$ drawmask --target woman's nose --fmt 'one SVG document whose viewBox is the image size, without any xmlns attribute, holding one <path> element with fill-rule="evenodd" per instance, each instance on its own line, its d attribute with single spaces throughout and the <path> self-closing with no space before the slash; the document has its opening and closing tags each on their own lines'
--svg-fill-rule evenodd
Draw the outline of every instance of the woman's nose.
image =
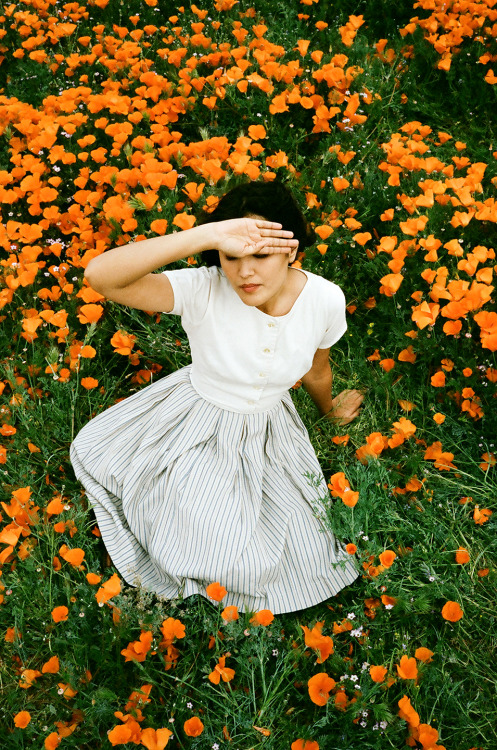
<svg viewBox="0 0 497 750">
<path fill-rule="evenodd" d="M 239 268 L 239 273 L 240 277 L 245 278 L 250 277 L 254 272 L 254 267 L 253 260 L 251 256 L 247 256 L 240 259 Z"/>
</svg>

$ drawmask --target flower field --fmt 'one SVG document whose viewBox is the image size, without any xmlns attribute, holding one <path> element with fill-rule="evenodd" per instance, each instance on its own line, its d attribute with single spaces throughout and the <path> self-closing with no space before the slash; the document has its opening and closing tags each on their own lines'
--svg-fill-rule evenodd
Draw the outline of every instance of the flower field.
<svg viewBox="0 0 497 750">
<path fill-rule="evenodd" d="M 495 304 L 497 232 L 497 0 L 437 0 L 391 3 L 386 0 L 205 0 L 182 6 L 161 0 L 90 0 L 84 4 L 54 0 L 7 1 L 0 11 L 0 606 L 1 747 L 92 750 L 135 747 L 204 750 L 379 750 L 408 747 L 426 750 L 494 750 L 497 746 L 497 678 L 494 665 L 497 634 L 497 310 Z M 354 584 L 313 609 L 275 616 L 269 611 L 241 613 L 223 604 L 223 581 L 211 582 L 211 601 L 196 597 L 169 602 L 123 582 L 108 557 L 91 509 L 69 463 L 69 446 L 75 434 L 94 414 L 190 361 L 188 343 L 176 317 L 138 312 L 106 301 L 82 277 L 90 259 L 113 246 L 189 228 L 229 188 L 245 180 L 281 180 L 295 191 L 319 239 L 296 262 L 340 285 L 347 298 L 348 332 L 332 350 L 334 392 L 357 387 L 367 392 L 361 416 L 344 429 L 321 419 L 299 383 L 291 391 L 329 481 L 330 496 L 320 499 L 327 524 L 355 558 L 361 574 Z"/>
</svg>

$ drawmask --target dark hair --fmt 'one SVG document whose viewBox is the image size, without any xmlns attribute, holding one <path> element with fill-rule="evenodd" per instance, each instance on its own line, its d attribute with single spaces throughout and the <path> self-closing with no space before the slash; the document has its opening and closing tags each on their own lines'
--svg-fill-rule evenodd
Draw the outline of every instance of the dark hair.
<svg viewBox="0 0 497 750">
<path fill-rule="evenodd" d="M 280 223 L 285 230 L 293 232 L 293 237 L 299 241 L 299 249 L 312 245 L 316 238 L 314 231 L 305 218 L 299 205 L 289 189 L 280 182 L 275 181 L 269 182 L 253 181 L 235 187 L 222 196 L 212 213 L 202 212 L 197 223 L 199 225 L 235 218 L 241 218 L 251 214 L 262 216 L 267 220 Z M 208 266 L 220 266 L 219 253 L 215 250 L 207 250 L 202 253 L 202 258 Z"/>
</svg>

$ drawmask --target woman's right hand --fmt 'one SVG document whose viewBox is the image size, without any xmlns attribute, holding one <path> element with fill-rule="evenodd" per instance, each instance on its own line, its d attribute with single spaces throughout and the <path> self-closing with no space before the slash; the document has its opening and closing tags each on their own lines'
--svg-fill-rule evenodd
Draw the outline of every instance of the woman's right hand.
<svg viewBox="0 0 497 750">
<path fill-rule="evenodd" d="M 226 255 L 237 258 L 257 254 L 290 253 L 298 248 L 298 240 L 293 239 L 293 232 L 282 229 L 282 224 L 267 221 L 263 219 L 246 217 L 215 222 L 209 225 L 216 240 L 215 248 Z"/>
</svg>

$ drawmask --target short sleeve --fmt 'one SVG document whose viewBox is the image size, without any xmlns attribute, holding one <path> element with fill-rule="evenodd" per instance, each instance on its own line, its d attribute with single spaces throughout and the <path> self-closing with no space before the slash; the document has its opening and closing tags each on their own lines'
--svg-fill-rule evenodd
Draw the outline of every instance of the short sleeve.
<svg viewBox="0 0 497 750">
<path fill-rule="evenodd" d="M 178 315 L 186 322 L 194 323 L 200 321 L 205 315 L 212 289 L 214 275 L 218 272 L 216 267 L 202 267 L 198 268 L 187 268 L 162 272 L 168 277 L 171 284 L 174 296 L 174 305 L 170 313 Z"/>
<path fill-rule="evenodd" d="M 345 333 L 347 329 L 346 316 L 346 302 L 344 293 L 337 285 L 331 282 L 327 282 L 328 289 L 327 300 L 327 327 L 320 344 L 317 348 L 325 349 L 334 345 Z"/>
</svg>

